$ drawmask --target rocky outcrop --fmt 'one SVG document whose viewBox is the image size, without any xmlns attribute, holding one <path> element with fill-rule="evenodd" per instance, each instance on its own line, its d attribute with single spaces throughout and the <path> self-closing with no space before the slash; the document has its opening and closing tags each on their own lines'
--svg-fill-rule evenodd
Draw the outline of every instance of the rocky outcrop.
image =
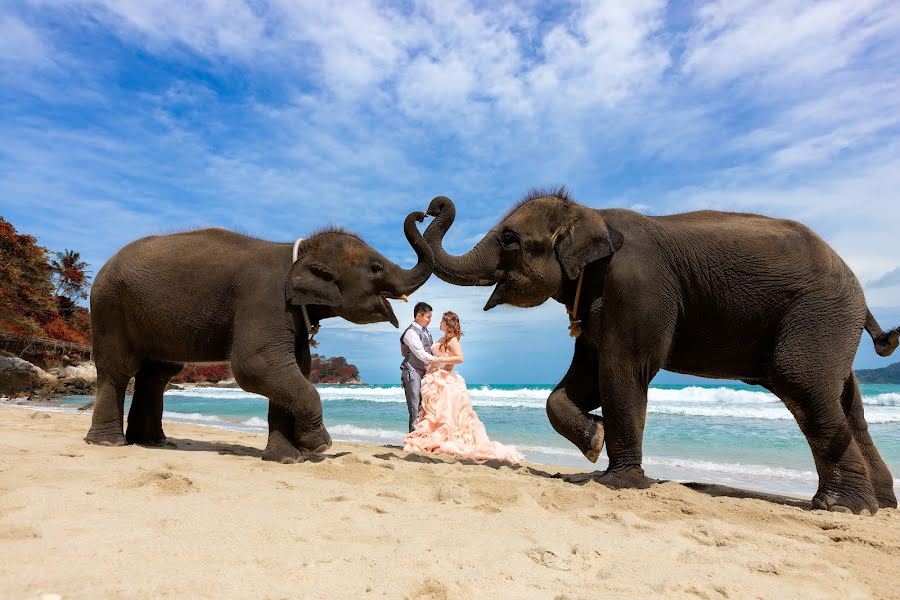
<svg viewBox="0 0 900 600">
<path fill-rule="evenodd" d="M 27 361 L 16 357 L 0 357 L 0 395 L 15 395 L 23 392 L 42 391 L 51 392 L 55 390 L 58 380 L 53 374 L 49 373 Z"/>
<path fill-rule="evenodd" d="M 57 396 L 94 395 L 97 378 L 97 371 L 93 362 L 88 362 L 52 368 L 48 372 L 21 358 L 0 356 L 0 396 L 15 396 L 26 394 L 40 397 Z M 329 358 L 315 356 L 311 375 L 312 383 L 338 385 L 366 385 L 360 379 L 358 369 L 347 362 L 343 357 Z M 230 377 L 214 382 L 199 381 L 187 383 L 170 383 L 166 389 L 180 389 L 197 386 L 204 387 L 235 388 L 239 387 L 234 378 Z M 133 393 L 134 379 L 129 384 L 127 393 Z"/>
<path fill-rule="evenodd" d="M 60 394 L 73 395 L 84 395 L 93 393 L 97 378 L 97 373 L 95 365 L 91 362 L 78 364 L 50 370 L 57 378 L 56 392 Z"/>
</svg>

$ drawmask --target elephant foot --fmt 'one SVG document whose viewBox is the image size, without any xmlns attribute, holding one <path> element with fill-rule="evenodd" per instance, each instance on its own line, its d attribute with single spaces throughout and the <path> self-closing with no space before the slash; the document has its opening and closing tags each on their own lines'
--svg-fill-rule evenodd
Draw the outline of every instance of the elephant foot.
<svg viewBox="0 0 900 600">
<path fill-rule="evenodd" d="M 162 447 L 167 445 L 167 439 L 165 436 L 154 438 L 142 438 L 136 439 L 130 438 L 126 433 L 126 442 L 130 444 L 149 447 Z"/>
<path fill-rule="evenodd" d="M 605 436 L 601 421 L 594 434 L 591 441 L 590 446 L 587 450 L 582 450 L 584 455 L 591 463 L 595 463 L 599 458 L 604 442 Z"/>
<path fill-rule="evenodd" d="M 646 477 L 642 468 L 638 466 L 623 468 L 609 469 L 593 480 L 603 485 L 613 489 L 645 489 L 650 487 L 656 480 Z"/>
<path fill-rule="evenodd" d="M 293 446 L 281 433 L 276 431 L 271 433 L 266 447 L 262 454 L 262 460 L 277 462 L 283 464 L 294 464 L 304 462 L 305 458 L 299 449 Z"/>
<path fill-rule="evenodd" d="M 889 497 L 879 495 L 877 498 L 879 504 L 879 508 L 892 508 L 897 509 L 898 505 L 896 497 L 893 494 Z"/>
<path fill-rule="evenodd" d="M 874 515 L 879 507 L 879 503 L 874 494 L 856 492 L 824 490 L 820 489 L 812 499 L 812 509 L 868 516 Z"/>
<path fill-rule="evenodd" d="M 159 447 L 166 445 L 167 438 L 161 429 L 156 431 L 150 432 L 140 430 L 129 427 L 126 431 L 125 437 L 126 443 L 144 446 Z"/>
<path fill-rule="evenodd" d="M 122 446 L 126 445 L 126 439 L 119 427 L 110 428 L 98 427 L 92 427 L 84 439 L 86 443 L 91 444 L 105 446 Z"/>
<path fill-rule="evenodd" d="M 331 447 L 332 443 L 331 437 L 324 426 L 320 426 L 317 430 L 302 432 L 295 429 L 295 437 L 298 447 L 301 451 L 318 454 L 324 452 Z"/>
<path fill-rule="evenodd" d="M 875 493 L 879 508 L 897 508 L 898 505 L 897 500 L 892 487 L 882 485 L 883 489 L 875 488 Z"/>
</svg>

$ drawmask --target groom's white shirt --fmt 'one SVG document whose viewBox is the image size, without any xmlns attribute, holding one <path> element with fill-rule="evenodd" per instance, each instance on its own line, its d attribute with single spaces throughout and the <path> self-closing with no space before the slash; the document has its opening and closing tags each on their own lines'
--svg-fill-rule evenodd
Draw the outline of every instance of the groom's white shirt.
<svg viewBox="0 0 900 600">
<path fill-rule="evenodd" d="M 411 326 L 415 329 L 410 329 L 403 335 L 403 341 L 413 354 L 426 365 L 434 360 L 434 356 L 425 350 L 423 346 L 419 335 L 415 330 L 421 331 L 424 329 L 417 323 L 413 322 Z"/>
</svg>

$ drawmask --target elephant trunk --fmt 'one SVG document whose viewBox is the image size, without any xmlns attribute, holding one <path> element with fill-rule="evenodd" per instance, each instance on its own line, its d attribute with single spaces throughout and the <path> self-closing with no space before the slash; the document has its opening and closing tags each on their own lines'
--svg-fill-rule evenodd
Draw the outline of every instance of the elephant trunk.
<svg viewBox="0 0 900 600">
<path fill-rule="evenodd" d="M 424 284 L 433 272 L 433 255 L 431 250 L 416 227 L 416 222 L 424 222 L 425 214 L 421 212 L 413 212 L 408 215 L 404 222 L 404 232 L 408 241 L 415 251 L 418 258 L 417 264 L 411 269 L 400 269 L 400 294 L 407 295 L 411 294 Z"/>
<path fill-rule="evenodd" d="M 436 217 L 425 231 L 424 238 L 434 255 L 434 272 L 441 279 L 451 284 L 465 286 L 487 286 L 497 283 L 498 277 L 496 273 L 500 261 L 501 253 L 500 239 L 492 229 L 474 248 L 464 255 L 456 256 L 449 255 L 443 248 L 442 239 L 455 220 L 455 206 L 449 198 L 438 196 L 431 201 L 427 214 Z"/>
</svg>

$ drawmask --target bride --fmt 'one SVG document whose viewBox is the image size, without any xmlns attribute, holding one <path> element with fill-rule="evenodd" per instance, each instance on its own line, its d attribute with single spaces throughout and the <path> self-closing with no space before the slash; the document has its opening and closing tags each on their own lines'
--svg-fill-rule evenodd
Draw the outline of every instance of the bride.
<svg viewBox="0 0 900 600">
<path fill-rule="evenodd" d="M 463 355 L 460 339 L 462 333 L 458 316 L 452 312 L 445 312 L 439 326 L 444 335 L 430 350 L 436 358 L 429 365 L 422 382 L 420 412 L 413 431 L 404 438 L 404 451 L 437 452 L 451 454 L 464 458 L 480 461 L 494 459 L 517 464 L 522 458 L 515 448 L 491 441 L 488 437 L 484 426 L 475 413 L 463 377 L 453 370 L 453 366 L 463 362 Z"/>
</svg>

